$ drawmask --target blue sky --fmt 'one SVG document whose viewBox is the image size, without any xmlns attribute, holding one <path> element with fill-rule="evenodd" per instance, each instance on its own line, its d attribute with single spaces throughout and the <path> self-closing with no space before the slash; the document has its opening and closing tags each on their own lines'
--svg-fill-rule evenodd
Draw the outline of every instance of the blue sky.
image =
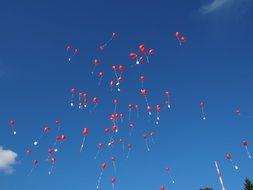
<svg viewBox="0 0 253 190">
<path fill-rule="evenodd" d="M 114 189 L 158 189 L 163 184 L 169 189 L 198 189 L 205 186 L 210 186 L 216 189 L 220 188 L 213 160 L 218 161 L 226 188 L 233 190 L 242 188 L 244 177 L 252 178 L 252 163 L 241 144 L 242 139 L 247 139 L 249 143 L 249 151 L 253 152 L 252 127 L 253 120 L 249 116 L 253 116 L 252 103 L 253 91 L 251 87 L 253 63 L 252 44 L 253 21 L 252 0 L 178 1 L 117 1 L 113 0 L 103 1 L 89 1 L 2 1 L 0 8 L 0 83 L 1 87 L 0 100 L 0 144 L 1 150 L 11 150 L 11 160 L 5 163 L 11 168 L 0 168 L 0 190 L 33 189 L 41 190 L 48 189 L 95 189 L 101 163 L 106 161 L 108 166 L 102 179 L 100 189 L 111 189 L 110 179 L 114 176 L 118 179 Z M 113 101 L 116 97 L 120 100 L 118 110 L 127 116 L 129 103 L 140 104 L 140 118 L 131 120 L 136 126 L 131 137 L 129 137 L 128 121 L 125 117 L 124 124 L 119 124 L 120 132 L 115 138 L 123 137 L 127 143 L 133 143 L 133 149 L 127 162 L 119 144 L 112 149 L 106 147 L 96 161 L 93 159 L 97 150 L 96 143 L 108 141 L 102 130 L 112 125 L 108 118 L 113 110 Z M 62 122 L 62 132 L 68 136 L 56 156 L 57 162 L 52 176 L 47 175 L 49 164 L 44 160 L 57 132 L 54 122 L 57 118 Z M 90 97 L 99 96 L 100 102 L 94 112 L 69 107 L 71 87 L 88 93 Z M 150 120 L 145 110 L 145 102 L 139 91 L 140 85 L 138 78 L 142 73 L 145 77 L 144 85 L 149 91 L 148 97 L 151 105 L 161 104 L 162 108 L 160 125 L 156 127 L 154 114 Z M 150 60 L 150 64 L 137 65 L 128 57 L 130 52 L 135 51 L 142 42 L 149 48 L 154 48 L 156 53 Z M 121 64 L 125 66 L 124 79 L 121 92 L 110 91 L 108 83 L 114 76 L 110 66 Z M 53 128 L 48 135 L 43 137 L 39 145 L 30 157 L 25 157 L 25 149 L 33 148 L 32 143 L 41 133 L 45 125 Z M 90 75 L 95 57 L 101 61 L 96 71 L 104 70 L 105 75 L 102 84 L 98 87 L 98 77 Z M 151 151 L 147 153 L 142 134 L 155 131 L 155 144 L 151 146 Z M 68 64 L 65 48 L 69 44 L 79 49 L 80 53 Z M 119 34 L 102 53 L 98 49 L 99 45 L 107 40 L 113 31 Z M 91 131 L 85 142 L 84 152 L 79 152 L 82 137 L 81 130 L 87 126 Z M 168 88 L 171 92 L 172 110 L 167 110 L 164 105 L 165 98 L 164 93 Z M 187 41 L 183 46 L 179 46 L 174 34 L 177 30 L 187 37 Z M 232 154 L 234 162 L 240 166 L 236 172 L 224 155 L 228 152 Z M 40 163 L 31 176 L 27 177 L 33 159 L 38 159 Z M 168 165 L 172 168 L 171 174 L 177 183 L 173 185 L 163 169 Z M 10 119 L 16 119 L 17 136 L 12 135 L 9 125 Z M 206 121 L 201 120 L 200 100 L 205 100 Z M 113 154 L 117 157 L 117 171 L 115 175 L 110 159 Z M 234 114 L 235 108 L 240 108 L 242 113 L 240 118 Z"/>
</svg>

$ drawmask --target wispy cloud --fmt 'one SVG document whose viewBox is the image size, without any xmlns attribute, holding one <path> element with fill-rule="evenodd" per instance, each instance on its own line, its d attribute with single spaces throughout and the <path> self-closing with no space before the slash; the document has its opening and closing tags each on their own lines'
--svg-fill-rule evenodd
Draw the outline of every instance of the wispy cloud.
<svg viewBox="0 0 253 190">
<path fill-rule="evenodd" d="M 203 5 L 200 10 L 203 14 L 206 14 L 221 10 L 222 9 L 236 2 L 236 0 L 214 0 L 209 4 Z"/>
<path fill-rule="evenodd" d="M 14 164 L 16 163 L 17 153 L 16 153 L 11 150 L 4 150 L 3 147 L 0 146 L 0 171 L 3 171 L 4 173 L 11 174 L 15 171 L 13 167 L 13 163 Z"/>
</svg>

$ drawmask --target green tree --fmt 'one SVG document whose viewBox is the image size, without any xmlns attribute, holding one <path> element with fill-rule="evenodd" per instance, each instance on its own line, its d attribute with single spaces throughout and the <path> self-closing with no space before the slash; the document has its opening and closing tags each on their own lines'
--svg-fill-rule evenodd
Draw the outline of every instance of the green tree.
<svg viewBox="0 0 253 190">
<path fill-rule="evenodd" d="M 244 190 L 253 190 L 253 183 L 247 178 L 246 177 L 244 184 Z"/>
</svg>

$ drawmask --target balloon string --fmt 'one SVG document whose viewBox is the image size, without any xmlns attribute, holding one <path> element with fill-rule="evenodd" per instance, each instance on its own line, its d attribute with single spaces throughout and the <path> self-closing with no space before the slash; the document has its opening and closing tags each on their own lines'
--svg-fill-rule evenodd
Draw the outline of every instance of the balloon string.
<svg viewBox="0 0 253 190">
<path fill-rule="evenodd" d="M 147 138 L 146 140 L 145 138 L 145 142 L 147 150 L 148 151 L 150 151 L 148 144 Z"/>
<path fill-rule="evenodd" d="M 100 150 L 100 148 L 98 148 L 97 152 L 94 158 L 96 161 L 97 156 L 98 157 Z"/>
<path fill-rule="evenodd" d="M 116 172 L 116 165 L 114 160 L 113 162 L 113 166 L 115 174 Z"/>
<path fill-rule="evenodd" d="M 123 142 L 122 147 L 123 153 L 125 149 L 125 148 L 124 144 Z"/>
<path fill-rule="evenodd" d="M 154 138 L 151 136 L 152 143 L 155 144 Z"/>
<path fill-rule="evenodd" d="M 98 179 L 97 186 L 96 188 L 99 189 L 99 187 L 103 173 L 103 169 L 102 169 Z"/>
<path fill-rule="evenodd" d="M 249 158 L 251 159 L 251 156 L 249 150 L 248 152 L 248 147 L 246 146 L 245 148 L 247 152 Z"/>
<path fill-rule="evenodd" d="M 82 152 L 85 140 L 85 136 L 84 135 L 80 149 L 80 152 Z"/>
<path fill-rule="evenodd" d="M 27 176 L 29 177 L 32 173 L 34 169 L 35 165 L 34 164 Z"/>
<path fill-rule="evenodd" d="M 169 173 L 170 178 L 173 184 L 176 182 L 174 181 L 171 174 Z"/>
<path fill-rule="evenodd" d="M 102 77 L 100 77 L 98 85 L 100 86 L 101 85 Z"/>
<path fill-rule="evenodd" d="M 113 182 L 112 184 L 112 190 L 114 190 L 115 189 L 114 184 Z"/>
<path fill-rule="evenodd" d="M 202 113 L 202 117 L 204 121 L 206 118 L 204 110 L 204 108 L 201 108 Z"/>
<path fill-rule="evenodd" d="M 34 145 L 37 146 L 40 141 L 43 137 L 45 133 L 44 131 L 37 140 L 38 141 L 34 141 Z"/>
<path fill-rule="evenodd" d="M 238 166 L 234 163 L 232 159 L 230 159 L 231 162 L 235 169 L 238 170 Z"/>
<path fill-rule="evenodd" d="M 127 160 L 128 160 L 130 153 L 131 149 L 129 149 L 128 152 L 126 159 Z"/>
<path fill-rule="evenodd" d="M 72 92 L 71 99 L 71 103 L 70 104 L 72 108 L 74 105 L 73 101 L 74 103 L 74 94 Z"/>
<path fill-rule="evenodd" d="M 178 38 L 177 38 L 179 42 L 180 47 L 182 44 L 180 39 Z"/>
<path fill-rule="evenodd" d="M 131 120 L 131 108 L 129 108 L 129 120 Z"/>
<path fill-rule="evenodd" d="M 54 164 L 52 164 L 50 170 L 49 168 L 48 174 L 51 175 L 54 168 Z"/>
<path fill-rule="evenodd" d="M 91 74 L 93 75 L 96 68 L 96 63 L 93 67 Z"/>
</svg>

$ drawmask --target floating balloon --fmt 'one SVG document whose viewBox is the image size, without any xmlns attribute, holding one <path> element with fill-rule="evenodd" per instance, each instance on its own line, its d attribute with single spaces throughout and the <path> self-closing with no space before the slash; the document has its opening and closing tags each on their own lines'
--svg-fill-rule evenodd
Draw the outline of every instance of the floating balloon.
<svg viewBox="0 0 253 190">
<path fill-rule="evenodd" d="M 99 46 L 99 50 L 102 51 L 111 43 L 111 41 L 117 37 L 117 33 L 115 32 L 114 31 L 108 41 L 103 44 Z"/>
<path fill-rule="evenodd" d="M 94 74 L 96 68 L 100 63 L 98 59 L 94 59 L 93 64 L 94 64 L 93 68 L 91 72 L 91 74 Z"/>
<path fill-rule="evenodd" d="M 115 173 L 116 171 L 116 157 L 114 156 L 112 156 L 111 159 L 113 165 L 114 171 Z"/>
<path fill-rule="evenodd" d="M 169 109 L 171 107 L 170 98 L 171 94 L 170 91 L 165 91 L 165 94 L 167 98 L 165 102 L 165 103 Z"/>
<path fill-rule="evenodd" d="M 87 137 L 89 133 L 89 129 L 88 128 L 84 128 L 82 132 L 83 136 L 82 144 L 81 145 L 80 152 L 82 152 L 83 148 L 86 138 Z"/>
<path fill-rule="evenodd" d="M 157 105 L 156 107 L 157 115 L 157 119 L 156 124 L 159 124 L 160 116 L 161 109 L 160 105 Z"/>
<path fill-rule="evenodd" d="M 204 112 L 205 107 L 205 103 L 206 102 L 202 101 L 200 102 L 200 106 L 202 114 L 202 119 L 205 120 L 206 119 L 205 110 Z"/>
<path fill-rule="evenodd" d="M 103 173 L 107 166 L 106 163 L 102 163 L 101 166 L 101 171 L 98 179 L 96 188 L 99 189 L 99 188 L 101 181 Z"/>
<path fill-rule="evenodd" d="M 10 124 L 11 129 L 14 135 L 18 134 L 17 133 L 15 129 L 16 121 L 14 120 L 10 120 L 9 124 Z"/>
<path fill-rule="evenodd" d="M 160 190 L 165 190 L 165 186 L 163 185 L 161 185 L 160 188 Z"/>
<path fill-rule="evenodd" d="M 102 143 L 98 143 L 98 149 L 96 154 L 94 158 L 95 160 L 97 158 L 101 150 L 104 146 L 104 144 Z"/>
<path fill-rule="evenodd" d="M 232 159 L 232 155 L 228 153 L 226 155 L 226 159 L 229 160 L 236 170 L 237 170 L 240 168 L 236 165 L 235 165 Z"/>
<path fill-rule="evenodd" d="M 246 151 L 249 158 L 251 159 L 251 155 L 249 151 L 248 150 L 248 141 L 246 140 L 244 140 L 243 139 L 242 144 L 244 147 Z"/>
<path fill-rule="evenodd" d="M 114 81 L 112 79 L 110 82 L 110 91 L 112 91 L 115 85 Z"/>
<path fill-rule="evenodd" d="M 172 177 L 171 173 L 169 172 L 171 172 L 170 167 L 167 166 L 165 169 L 165 170 L 168 174 L 170 178 L 172 183 L 174 184 L 175 182 L 173 178 Z"/>
<path fill-rule="evenodd" d="M 119 101 L 116 99 L 115 98 L 113 102 L 114 104 L 114 109 L 113 113 L 115 113 L 116 112 Z"/>
<path fill-rule="evenodd" d="M 114 178 L 111 178 L 112 188 L 112 190 L 116 189 L 115 188 L 116 178 L 112 177 Z"/>
<path fill-rule="evenodd" d="M 132 149 L 132 144 L 129 144 L 127 145 L 128 149 L 128 153 L 126 159 L 128 159 L 131 151 Z"/>
<path fill-rule="evenodd" d="M 141 89 L 143 89 L 144 85 L 143 86 L 144 80 L 145 79 L 143 75 L 141 76 L 140 77 L 141 85 Z"/>
<path fill-rule="evenodd" d="M 51 175 L 55 164 L 56 163 L 56 159 L 57 158 L 53 157 L 50 159 L 51 165 L 51 166 L 48 172 L 49 175 Z"/>
<path fill-rule="evenodd" d="M 43 131 L 39 138 L 35 141 L 34 141 L 33 145 L 34 144 L 36 147 L 40 141 L 43 137 L 44 135 L 50 131 L 50 128 L 49 127 L 45 127 L 43 130 Z"/>
<path fill-rule="evenodd" d="M 72 88 L 71 91 L 71 103 L 70 104 L 72 108 L 74 105 L 74 96 L 76 92 L 76 88 Z"/>
<path fill-rule="evenodd" d="M 152 132 L 150 134 L 151 139 L 153 144 L 155 144 L 154 138 L 155 134 L 156 133 Z"/>
<path fill-rule="evenodd" d="M 135 106 L 137 118 L 139 118 L 139 105 L 137 103 Z"/>
<path fill-rule="evenodd" d="M 39 163 L 38 160 L 34 160 L 33 163 L 33 165 L 29 173 L 28 172 L 28 176 L 29 176 L 33 173 L 34 169 L 38 164 Z"/>
<path fill-rule="evenodd" d="M 238 117 L 239 115 L 240 117 L 241 113 L 240 109 L 236 109 L 235 112 Z"/>
<path fill-rule="evenodd" d="M 104 77 L 104 73 L 102 72 L 103 71 L 99 72 L 98 76 L 99 74 L 99 81 L 98 85 L 100 85 L 103 77 Z"/>
<path fill-rule="evenodd" d="M 151 151 L 150 150 L 148 143 L 148 135 L 146 134 L 144 134 L 143 137 L 144 138 L 147 150 L 147 151 Z"/>
<path fill-rule="evenodd" d="M 134 128 L 134 124 L 130 123 L 129 126 L 130 129 L 129 136 L 132 136 L 132 133 Z"/>
<path fill-rule="evenodd" d="M 122 150 L 124 153 L 124 148 L 125 150 L 124 146 L 125 147 L 123 138 L 121 138 L 120 137 L 119 142 L 122 146 Z"/>
<path fill-rule="evenodd" d="M 131 116 L 132 108 L 133 108 L 132 104 L 129 104 L 128 106 L 129 110 L 128 108 L 129 112 L 128 110 L 129 120 L 131 120 Z"/>
<path fill-rule="evenodd" d="M 69 44 L 66 48 L 67 58 L 68 56 L 68 62 L 70 63 L 72 61 L 72 57 L 73 57 L 79 53 L 79 51 L 76 47 L 73 52 L 72 49 L 70 45 Z"/>
<path fill-rule="evenodd" d="M 148 92 L 146 89 L 141 89 L 141 93 L 144 98 L 145 98 L 145 103 L 146 101 L 147 109 L 150 116 L 151 114 L 151 106 L 150 108 L 147 96 Z"/>
</svg>

